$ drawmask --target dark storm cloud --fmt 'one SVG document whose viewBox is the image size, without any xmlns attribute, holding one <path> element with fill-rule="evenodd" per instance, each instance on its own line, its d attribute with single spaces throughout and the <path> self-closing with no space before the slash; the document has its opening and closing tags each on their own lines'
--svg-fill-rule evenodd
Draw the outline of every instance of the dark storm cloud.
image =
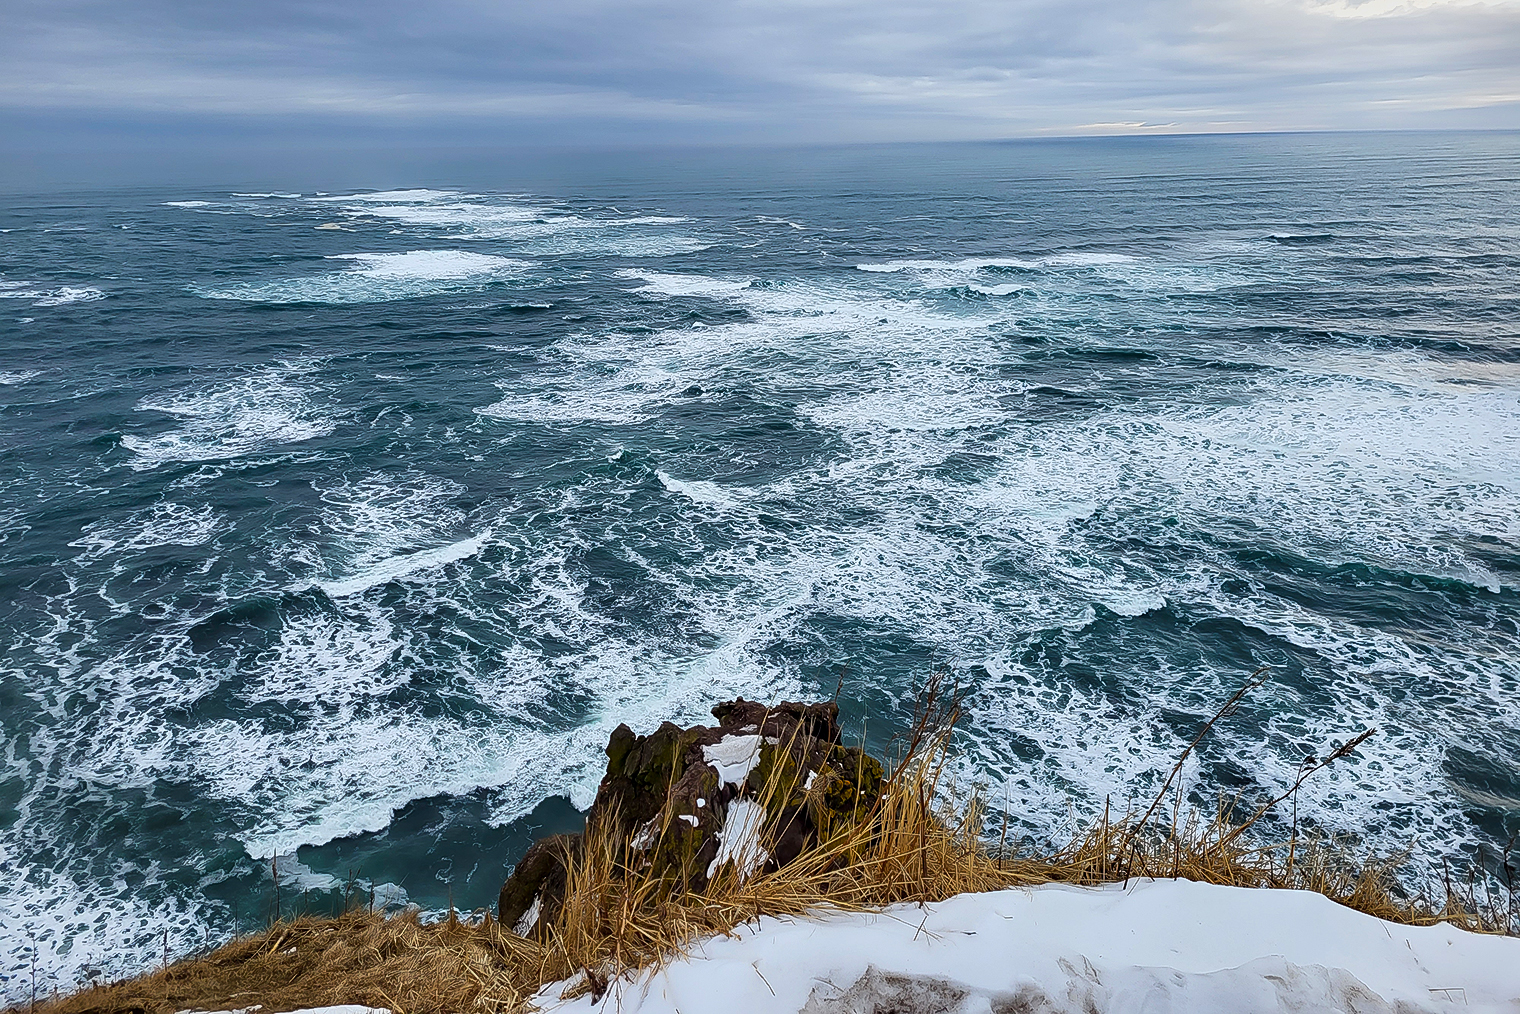
<svg viewBox="0 0 1520 1014">
<path fill-rule="evenodd" d="M 643 124 L 668 136 L 723 131 L 760 137 L 971 137 L 1050 132 L 1428 126 L 1520 126 L 1520 0 L 1019 0 L 702 2 L 698 0 L 527 3 L 504 0 L 285 0 L 239 5 L 155 0 L 9 2 L 0 49 L 0 104 L 13 111 L 128 117 L 139 115 L 250 116 L 406 123 Z"/>
</svg>

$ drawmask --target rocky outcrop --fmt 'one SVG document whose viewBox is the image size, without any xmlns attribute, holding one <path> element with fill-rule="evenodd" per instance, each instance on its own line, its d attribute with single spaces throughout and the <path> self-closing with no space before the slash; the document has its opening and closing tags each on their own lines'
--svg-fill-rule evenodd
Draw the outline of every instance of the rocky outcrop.
<svg viewBox="0 0 1520 1014">
<path fill-rule="evenodd" d="M 527 935 L 534 927 L 543 909 L 556 910 L 563 901 L 566 888 L 565 858 L 578 846 L 580 835 L 559 834 L 540 839 L 532 845 L 502 887 L 499 898 L 498 911 L 502 923 L 521 935 Z"/>
<path fill-rule="evenodd" d="M 873 810 L 880 797 L 883 774 L 881 764 L 858 748 L 841 744 L 837 705 L 784 702 L 770 707 L 741 698 L 712 708 L 718 725 L 683 728 L 668 722 L 642 737 L 623 724 L 613 731 L 607 746 L 608 766 L 587 819 L 587 833 L 610 839 L 628 868 L 669 882 L 672 890 L 702 890 L 713 878 L 732 876 L 742 880 L 760 871 L 776 869 Z M 498 914 L 502 923 L 525 936 L 543 932 L 564 898 L 566 865 L 582 846 L 582 835 L 561 835 L 535 843 L 502 887 Z"/>
</svg>

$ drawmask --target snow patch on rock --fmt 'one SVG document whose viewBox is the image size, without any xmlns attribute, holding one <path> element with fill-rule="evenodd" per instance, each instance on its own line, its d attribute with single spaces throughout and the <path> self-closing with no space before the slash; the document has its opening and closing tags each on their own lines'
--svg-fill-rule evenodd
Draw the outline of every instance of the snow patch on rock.
<svg viewBox="0 0 1520 1014">
<path fill-rule="evenodd" d="M 659 831 L 659 817 L 657 816 L 648 821 L 631 836 L 629 844 L 634 850 L 643 851 L 648 849 L 654 845 L 658 837 Z"/>
<path fill-rule="evenodd" d="M 763 737 L 759 734 L 745 735 L 731 734 L 723 737 L 718 743 L 702 746 L 704 760 L 718 771 L 720 782 L 739 787 L 758 762 L 760 749 L 763 743 L 775 744 L 780 741 L 773 737 Z"/>
<path fill-rule="evenodd" d="M 514 926 L 513 931 L 518 936 L 527 936 L 537 922 L 541 911 L 542 893 L 535 895 L 532 902 L 527 910 Z"/>
<path fill-rule="evenodd" d="M 765 810 L 761 805 L 751 799 L 735 799 L 730 803 L 723 828 L 719 835 L 719 846 L 717 854 L 707 868 L 707 876 L 710 880 L 726 862 L 734 862 L 741 882 L 747 879 L 769 859 L 769 854 L 761 844 L 761 832 L 765 817 Z"/>
</svg>

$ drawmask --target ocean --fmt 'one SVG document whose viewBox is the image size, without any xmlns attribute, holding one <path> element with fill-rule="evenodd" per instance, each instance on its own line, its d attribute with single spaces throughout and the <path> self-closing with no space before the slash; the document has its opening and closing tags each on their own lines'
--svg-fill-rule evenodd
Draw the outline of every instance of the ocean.
<svg viewBox="0 0 1520 1014">
<path fill-rule="evenodd" d="M 596 789 L 611 728 L 699 721 L 722 699 L 838 699 L 851 736 L 887 753 L 931 678 L 966 693 L 954 772 L 1030 848 L 1152 793 L 1203 722 L 1259 666 L 1271 679 L 1207 737 L 1182 771 L 1188 799 L 1210 811 L 1221 794 L 1256 800 L 1289 785 L 1303 759 L 1372 726 L 1375 736 L 1300 792 L 1299 821 L 1385 853 L 1411 847 L 1428 867 L 1492 860 L 1520 826 L 1520 134 L 1431 133 L 1112 138 L 971 144 L 439 156 L 410 170 L 304 164 L 162 185 L 31 188 L 0 195 L 0 697 L 0 990 L 12 1000 L 134 970 L 285 914 L 353 899 L 434 910 L 491 906 L 504 874 L 535 836 L 573 827 Z"/>
</svg>

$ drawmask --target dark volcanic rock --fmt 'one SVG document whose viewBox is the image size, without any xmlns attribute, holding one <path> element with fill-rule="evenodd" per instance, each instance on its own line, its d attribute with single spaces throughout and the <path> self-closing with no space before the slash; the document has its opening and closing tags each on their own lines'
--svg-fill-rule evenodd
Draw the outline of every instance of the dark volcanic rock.
<svg viewBox="0 0 1520 1014">
<path fill-rule="evenodd" d="M 588 833 L 609 836 L 628 867 L 670 882 L 671 889 L 701 890 L 711 877 L 732 874 L 742 879 L 762 868 L 775 869 L 874 810 L 881 794 L 882 765 L 858 748 L 841 745 L 837 705 L 784 702 L 770 707 L 741 698 L 712 708 L 719 725 L 683 728 L 667 722 L 645 737 L 620 724 L 609 737 L 607 770 L 587 819 Z M 502 887 L 499 909 L 500 922 L 522 934 L 533 933 L 551 920 L 565 896 L 565 861 L 579 849 L 582 836 L 562 835 L 535 843 Z"/>
<path fill-rule="evenodd" d="M 561 834 L 540 839 L 532 845 L 504 884 L 499 895 L 498 918 L 503 925 L 524 936 L 536 929 L 541 911 L 557 909 L 564 899 L 566 883 L 566 858 L 579 844 L 581 835 Z"/>
</svg>

